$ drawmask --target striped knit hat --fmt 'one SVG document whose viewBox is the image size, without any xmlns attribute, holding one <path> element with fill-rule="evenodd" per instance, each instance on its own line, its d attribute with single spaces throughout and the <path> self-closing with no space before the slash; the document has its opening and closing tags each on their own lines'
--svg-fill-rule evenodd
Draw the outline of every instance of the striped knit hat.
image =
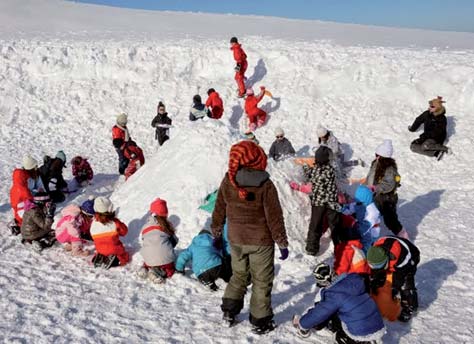
<svg viewBox="0 0 474 344">
<path fill-rule="evenodd" d="M 248 192 L 244 189 L 238 186 L 235 179 L 237 172 L 241 167 L 246 167 L 258 170 L 265 170 L 267 165 L 267 157 L 262 148 L 252 141 L 245 140 L 233 145 L 231 148 L 229 156 L 229 163 L 228 174 L 231 184 L 238 190 L 240 199 L 246 199 Z"/>
</svg>

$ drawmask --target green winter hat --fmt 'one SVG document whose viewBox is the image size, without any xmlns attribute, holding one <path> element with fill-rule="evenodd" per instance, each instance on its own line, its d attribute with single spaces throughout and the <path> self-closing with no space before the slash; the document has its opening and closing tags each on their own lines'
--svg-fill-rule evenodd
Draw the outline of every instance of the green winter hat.
<svg viewBox="0 0 474 344">
<path fill-rule="evenodd" d="M 58 158 L 63 161 L 64 167 L 66 163 L 66 157 L 65 153 L 61 150 L 57 152 L 56 157 L 57 158 Z"/>
<path fill-rule="evenodd" d="M 370 268 L 375 270 L 384 268 L 388 261 L 388 257 L 387 253 L 385 249 L 379 246 L 374 246 L 370 247 L 367 253 L 367 261 Z"/>
</svg>

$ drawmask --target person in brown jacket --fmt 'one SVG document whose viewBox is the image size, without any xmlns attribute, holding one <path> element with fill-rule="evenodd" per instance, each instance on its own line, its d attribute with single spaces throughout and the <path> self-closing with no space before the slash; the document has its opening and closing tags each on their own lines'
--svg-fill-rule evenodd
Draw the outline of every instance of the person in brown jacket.
<svg viewBox="0 0 474 344">
<path fill-rule="evenodd" d="M 54 218 L 55 204 L 50 201 L 50 196 L 46 193 L 39 193 L 34 196 L 32 202 L 27 199 L 25 206 L 25 211 L 21 227 L 22 241 L 25 244 L 31 244 L 32 248 L 37 251 L 42 251 L 44 248 L 52 246 L 55 242 L 55 232 L 51 228 Z"/>
<path fill-rule="evenodd" d="M 271 303 L 271 294 L 274 276 L 274 247 L 275 243 L 279 246 L 282 260 L 288 258 L 288 243 L 283 216 L 276 188 L 266 170 L 267 158 L 263 149 L 254 142 L 247 140 L 233 145 L 230 151 L 228 172 L 225 176 L 220 186 L 212 218 L 211 229 L 216 240 L 220 240 L 225 221 L 228 225 L 228 236 L 231 247 L 232 270 L 233 274 L 226 288 L 221 307 L 224 314 L 223 318 L 231 326 L 236 323 L 236 317 L 243 307 L 243 300 L 250 280 L 252 284 L 252 294 L 250 302 L 250 314 L 249 319 L 253 327 L 253 331 L 258 334 L 267 333 L 275 328 Z"/>
</svg>

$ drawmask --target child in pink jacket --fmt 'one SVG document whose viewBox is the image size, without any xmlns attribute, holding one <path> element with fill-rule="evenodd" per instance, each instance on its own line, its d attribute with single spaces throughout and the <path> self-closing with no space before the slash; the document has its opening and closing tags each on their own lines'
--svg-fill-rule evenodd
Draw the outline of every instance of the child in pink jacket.
<svg viewBox="0 0 474 344">
<path fill-rule="evenodd" d="M 56 238 L 63 246 L 66 251 L 72 251 L 72 254 L 76 256 L 88 256 L 90 252 L 83 249 L 83 238 L 90 237 L 90 229 L 94 213 L 93 206 L 94 202 L 92 198 L 82 203 L 81 207 L 75 204 L 68 205 L 61 212 L 62 217 L 59 221 L 56 227 Z"/>
</svg>

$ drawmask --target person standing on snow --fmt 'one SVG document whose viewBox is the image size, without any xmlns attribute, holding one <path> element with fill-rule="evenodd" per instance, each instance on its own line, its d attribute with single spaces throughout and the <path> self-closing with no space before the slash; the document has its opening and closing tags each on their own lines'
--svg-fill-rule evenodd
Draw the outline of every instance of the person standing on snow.
<svg viewBox="0 0 474 344">
<path fill-rule="evenodd" d="M 445 115 L 446 111 L 442 97 L 438 96 L 438 97 L 429 101 L 429 108 L 415 119 L 412 125 L 408 127 L 408 130 L 415 133 L 421 125 L 424 124 L 424 131 L 420 136 L 420 137 L 412 142 L 410 148 L 413 152 L 440 159 L 444 153 L 451 153 L 451 149 L 444 145 L 447 135 L 447 120 Z"/>
<path fill-rule="evenodd" d="M 127 126 L 128 118 L 127 114 L 123 113 L 118 115 L 116 120 L 116 124 L 112 129 L 113 146 L 114 146 L 117 152 L 119 160 L 119 174 L 123 175 L 127 166 L 128 166 L 129 161 L 124 155 L 123 149 L 124 149 L 126 143 L 131 140 L 131 138 Z"/>
<path fill-rule="evenodd" d="M 281 127 L 277 127 L 275 130 L 275 134 L 276 140 L 272 144 L 269 153 L 269 157 L 277 161 L 287 156 L 294 155 L 295 151 L 290 141 L 285 137 L 285 133 Z"/>
<path fill-rule="evenodd" d="M 172 120 L 168 116 L 165 105 L 160 101 L 157 107 L 157 114 L 152 121 L 151 126 L 156 128 L 155 135 L 155 139 L 158 140 L 159 145 L 162 146 L 169 138 L 169 127 L 167 127 L 172 125 Z"/>
<path fill-rule="evenodd" d="M 245 111 L 247 115 L 249 123 L 249 131 L 255 131 L 257 127 L 261 127 L 265 122 L 267 114 L 264 110 L 258 108 L 258 104 L 263 98 L 265 94 L 265 86 L 260 86 L 261 91 L 259 95 L 256 97 L 252 88 L 248 88 L 246 92 L 247 96 L 245 100 Z"/>
<path fill-rule="evenodd" d="M 213 89 L 215 88 L 211 88 L 207 91 L 208 97 L 208 98 L 205 105 L 209 110 L 210 107 L 210 111 L 209 116 L 214 119 L 219 119 L 222 117 L 223 113 L 223 102 L 219 94 Z"/>
<path fill-rule="evenodd" d="M 222 237 L 224 225 L 227 221 L 233 274 L 226 288 L 221 305 L 224 320 L 231 326 L 236 323 L 236 317 L 243 308 L 244 298 L 250 280 L 252 284 L 252 294 L 250 300 L 250 312 L 249 319 L 255 333 L 262 334 L 272 331 L 275 327 L 271 302 L 271 294 L 274 277 L 274 262 L 275 242 L 278 246 L 281 254 L 280 260 L 288 259 L 288 241 L 284 223 L 283 215 L 276 188 L 265 169 L 267 165 L 267 158 L 262 148 L 252 141 L 244 140 L 232 146 L 229 155 L 229 166 L 228 171 L 221 183 L 212 217 L 211 227 L 214 237 L 218 240 Z"/>
<path fill-rule="evenodd" d="M 245 82 L 244 84 L 245 77 L 245 73 L 247 69 L 248 65 L 247 60 L 247 56 L 238 41 L 236 37 L 232 37 L 230 40 L 231 48 L 230 48 L 233 52 L 233 56 L 237 66 L 234 67 L 235 73 L 235 79 L 237 83 L 238 89 L 238 97 L 242 98 L 245 94 Z"/>
</svg>

